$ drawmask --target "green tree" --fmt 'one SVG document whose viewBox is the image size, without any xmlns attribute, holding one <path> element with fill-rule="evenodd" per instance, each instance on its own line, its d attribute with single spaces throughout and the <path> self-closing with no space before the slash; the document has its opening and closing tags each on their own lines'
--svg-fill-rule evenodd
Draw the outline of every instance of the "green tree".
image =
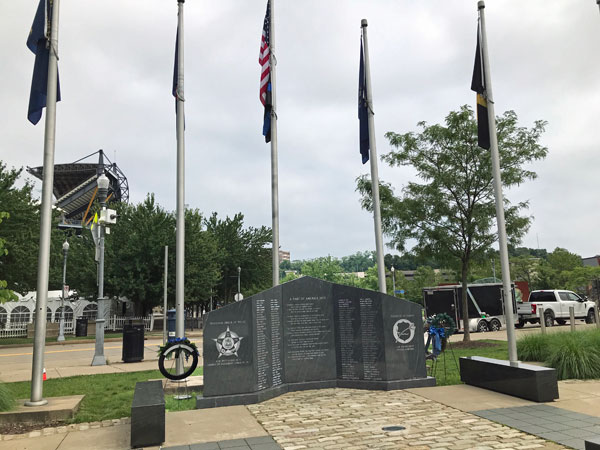
<svg viewBox="0 0 600 450">
<path fill-rule="evenodd" d="M 6 255 L 0 262 L 0 272 L 7 283 L 8 288 L 22 294 L 35 290 L 37 281 L 37 262 L 39 247 L 39 203 L 33 199 L 33 185 L 30 181 L 25 180 L 22 187 L 18 186 L 23 169 L 7 169 L 6 165 L 0 161 L 0 203 L 2 210 L 10 214 L 5 219 L 2 229 L 2 235 L 5 240 Z"/>
<path fill-rule="evenodd" d="M 531 289 L 535 289 L 538 275 L 538 269 L 540 264 L 540 260 L 541 259 L 529 256 L 519 256 L 517 257 L 510 258 L 510 265 L 511 275 L 514 280 L 519 280 L 526 281 Z"/>
<path fill-rule="evenodd" d="M 111 232 L 107 237 L 105 244 L 105 296 L 123 296 L 134 302 L 137 314 L 145 314 L 154 306 L 162 304 L 163 295 L 164 245 L 175 248 L 174 230 L 175 222 L 173 215 L 166 211 L 156 203 L 153 194 L 149 194 L 143 202 L 136 205 L 122 204 L 116 205 L 119 217 L 116 224 L 111 227 Z M 173 252 L 169 252 L 174 258 Z"/>
<path fill-rule="evenodd" d="M 7 289 L 7 284 L 6 280 L 0 280 L 0 303 L 4 303 L 4 302 L 17 299 L 17 296 L 11 290 Z M 8 253 L 5 247 L 5 240 L 0 237 L 0 257 L 4 256 Z M 3 219 L 9 218 L 9 214 L 5 212 L 0 212 L 0 225 Z"/>
<path fill-rule="evenodd" d="M 466 288 L 471 261 L 482 258 L 496 240 L 495 209 L 490 152 L 479 147 L 477 143 L 477 125 L 472 110 L 467 105 L 451 113 L 445 118 L 445 124 L 428 125 L 424 122 L 419 123 L 420 133 L 411 132 L 403 134 L 389 132 L 385 135 L 394 149 L 381 158 L 391 166 L 412 166 L 421 182 L 410 182 L 404 187 L 401 196 L 396 196 L 390 184 L 380 183 L 381 210 L 384 231 L 391 239 L 391 244 L 402 252 L 408 240 L 417 240 L 413 250 L 418 254 L 430 256 L 447 265 L 459 267 L 463 289 L 463 320 L 467 319 Z M 546 157 L 547 149 L 538 143 L 546 123 L 538 120 L 531 129 L 517 126 L 517 115 L 511 110 L 497 117 L 498 143 L 500 155 L 502 184 L 507 188 L 536 177 L 536 173 L 523 168 L 526 163 Z M 528 229 L 530 218 L 519 215 L 528 203 L 511 204 L 505 197 L 505 213 L 507 234 L 512 245 L 516 244 Z M 363 207 L 372 210 L 371 186 L 368 177 L 362 176 L 357 180 Z M 464 340 L 470 340 L 469 327 L 465 327 Z"/>
<path fill-rule="evenodd" d="M 205 222 L 206 228 L 216 239 L 218 250 L 217 261 L 221 277 L 219 282 L 215 288 L 215 292 L 222 305 L 232 302 L 237 289 L 238 266 L 241 268 L 240 281 L 242 293 L 246 296 L 259 292 L 272 286 L 272 267 L 271 248 L 267 247 L 271 240 L 271 230 L 265 226 L 258 228 L 250 227 L 245 230 L 243 221 L 245 217 L 240 212 L 232 218 L 227 217 L 223 220 L 217 218 L 217 213 L 213 213 Z"/>
<path fill-rule="evenodd" d="M 433 268 L 426 266 L 421 266 L 417 268 L 412 281 L 407 281 L 405 285 L 406 294 L 406 298 L 421 304 L 423 304 L 423 288 L 435 286 L 439 285 L 441 282 L 441 276 Z"/>
<path fill-rule="evenodd" d="M 538 269 L 537 278 L 537 289 L 570 289 L 566 286 L 571 285 L 570 280 L 572 271 L 583 266 L 583 264 L 580 256 L 570 252 L 566 249 L 557 247 L 553 252 L 549 253 L 546 260 L 541 262 Z"/>
<path fill-rule="evenodd" d="M 197 210 L 186 210 L 185 215 L 185 300 L 186 304 L 195 304 L 207 310 L 211 295 L 216 288 L 221 277 L 218 254 L 217 240 L 214 235 L 206 230 L 202 214 Z M 174 273 L 171 282 L 175 282 Z"/>
<path fill-rule="evenodd" d="M 570 271 L 578 267 L 584 266 L 581 257 L 581 256 L 570 252 L 566 249 L 557 247 L 554 251 L 548 254 L 547 260 L 551 267 L 555 270 L 559 272 Z"/>
<path fill-rule="evenodd" d="M 325 257 L 321 257 L 305 261 L 302 267 L 302 275 L 310 276 L 331 282 L 338 283 L 344 279 L 343 275 L 344 271 L 338 259 L 330 256 Z"/>
<path fill-rule="evenodd" d="M 359 251 L 354 254 L 347 256 L 342 257 L 339 263 L 342 268 L 344 272 L 363 272 L 375 265 L 375 252 L 371 251 L 367 251 L 361 252 Z"/>
</svg>

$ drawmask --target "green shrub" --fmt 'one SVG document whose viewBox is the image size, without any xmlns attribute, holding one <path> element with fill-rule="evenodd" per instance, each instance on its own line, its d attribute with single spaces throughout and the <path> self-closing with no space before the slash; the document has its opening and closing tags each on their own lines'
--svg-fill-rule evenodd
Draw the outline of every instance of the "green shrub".
<svg viewBox="0 0 600 450">
<path fill-rule="evenodd" d="M 529 334 L 518 340 L 517 345 L 518 358 L 523 361 L 545 361 L 549 354 L 549 335 L 535 334 Z"/>
<path fill-rule="evenodd" d="M 13 392 L 5 384 L 0 382 L 0 411 L 4 412 L 5 411 L 9 411 L 14 408 L 16 403 Z"/>
<path fill-rule="evenodd" d="M 545 362 L 548 366 L 556 369 L 558 379 L 579 379 L 600 378 L 600 329 L 573 332 L 559 332 L 555 333 L 528 335 L 520 339 L 517 343 L 519 358 L 524 361 L 538 361 Z"/>
<path fill-rule="evenodd" d="M 589 345 L 591 340 L 588 336 L 577 335 L 577 333 L 565 333 L 561 340 L 553 343 L 552 351 L 547 361 L 549 365 L 557 370 L 557 376 L 559 380 L 572 378 L 577 379 L 581 379 L 600 378 L 600 350 L 596 347 Z"/>
</svg>

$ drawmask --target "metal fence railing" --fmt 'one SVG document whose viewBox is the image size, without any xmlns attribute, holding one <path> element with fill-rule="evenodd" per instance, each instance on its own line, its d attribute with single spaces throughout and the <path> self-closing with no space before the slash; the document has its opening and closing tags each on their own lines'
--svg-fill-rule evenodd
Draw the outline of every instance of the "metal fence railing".
<svg viewBox="0 0 600 450">
<path fill-rule="evenodd" d="M 108 319 L 105 323 L 105 330 L 111 330 L 113 331 L 122 330 L 124 325 L 132 321 L 143 321 L 145 331 L 152 331 L 154 324 L 154 316 L 140 316 L 136 317 L 120 316 L 115 316 L 108 317 Z"/>
<path fill-rule="evenodd" d="M 154 317 L 152 316 L 137 317 L 117 316 L 110 316 L 105 323 L 105 330 L 112 331 L 121 331 L 124 325 L 131 321 L 143 321 L 145 331 L 152 331 L 154 326 Z M 7 322 L 3 323 L 0 323 L 0 339 L 5 338 L 12 338 L 27 337 L 27 329 L 30 322 Z M 76 319 L 65 320 L 64 327 L 64 334 L 75 334 L 75 327 Z"/>
<path fill-rule="evenodd" d="M 0 338 L 6 338 L 27 337 L 27 328 L 28 322 L 18 322 L 16 323 L 5 323 L 1 325 L 3 325 L 0 329 Z"/>
</svg>

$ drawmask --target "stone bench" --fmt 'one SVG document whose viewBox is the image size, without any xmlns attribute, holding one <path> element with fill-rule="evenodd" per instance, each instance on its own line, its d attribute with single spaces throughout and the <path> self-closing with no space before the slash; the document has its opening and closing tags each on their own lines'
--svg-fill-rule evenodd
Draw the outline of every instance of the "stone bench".
<svg viewBox="0 0 600 450">
<path fill-rule="evenodd" d="M 137 382 L 135 388 L 133 400 L 131 408 L 131 448 L 161 445 L 165 440 L 165 403 L 163 390 L 161 381 L 155 381 Z"/>
<path fill-rule="evenodd" d="M 595 437 L 597 438 L 587 438 L 585 441 L 585 450 L 600 450 L 600 437 Z"/>
<path fill-rule="evenodd" d="M 556 369 L 532 365 L 519 362 L 512 364 L 508 361 L 475 356 L 460 358 L 460 372 L 461 380 L 467 384 L 518 397 L 537 402 L 549 402 L 559 398 Z"/>
</svg>

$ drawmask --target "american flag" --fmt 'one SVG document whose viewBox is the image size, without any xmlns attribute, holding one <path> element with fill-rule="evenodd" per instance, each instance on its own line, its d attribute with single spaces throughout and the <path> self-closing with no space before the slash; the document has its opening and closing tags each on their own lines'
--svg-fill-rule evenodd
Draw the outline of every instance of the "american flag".
<svg viewBox="0 0 600 450">
<path fill-rule="evenodd" d="M 267 94 L 267 90 L 270 79 L 270 36 L 269 38 L 270 30 L 270 1 L 268 1 L 266 13 L 263 28 L 259 58 L 258 60 L 261 67 L 260 96 L 261 103 L 266 106 Z"/>
</svg>

